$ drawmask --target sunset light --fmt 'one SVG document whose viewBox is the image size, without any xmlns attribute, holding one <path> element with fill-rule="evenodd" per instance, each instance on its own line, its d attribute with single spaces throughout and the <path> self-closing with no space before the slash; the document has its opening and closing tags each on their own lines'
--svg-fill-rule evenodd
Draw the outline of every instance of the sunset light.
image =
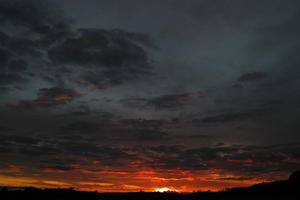
<svg viewBox="0 0 300 200">
<path fill-rule="evenodd" d="M 153 191 L 158 192 L 162 192 L 160 193 L 167 192 L 180 192 L 178 190 L 167 188 L 169 187 L 165 187 L 163 188 L 158 188 Z"/>
</svg>

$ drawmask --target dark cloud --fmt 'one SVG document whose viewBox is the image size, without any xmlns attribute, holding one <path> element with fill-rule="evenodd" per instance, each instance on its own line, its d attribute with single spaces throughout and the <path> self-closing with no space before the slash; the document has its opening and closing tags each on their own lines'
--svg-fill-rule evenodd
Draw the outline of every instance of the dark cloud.
<svg viewBox="0 0 300 200">
<path fill-rule="evenodd" d="M 227 122 L 238 121 L 248 119 L 252 117 L 253 117 L 253 113 L 244 112 L 246 113 L 227 113 L 214 116 L 202 118 L 201 122 L 206 123 L 223 123 Z"/>
<path fill-rule="evenodd" d="M 9 60 L 11 55 L 8 51 L 4 49 L 0 49 L 0 69 L 4 70 L 3 69 L 7 64 Z"/>
<path fill-rule="evenodd" d="M 10 63 L 10 58 L 11 60 L 12 54 L 6 49 L 2 49 L 0 46 L 0 85 L 2 93 L 4 93 L 10 90 L 10 88 L 6 86 L 14 86 L 22 84 L 28 81 L 20 74 L 16 73 L 14 73 L 15 70 L 19 70 L 16 67 L 17 63 L 14 64 Z"/>
<path fill-rule="evenodd" d="M 17 60 L 12 60 L 9 64 L 8 68 L 10 71 L 17 72 L 22 72 L 26 70 L 28 66 L 28 64 L 25 60 L 19 59 Z"/>
<path fill-rule="evenodd" d="M 39 46 L 39 41 L 35 41 L 30 39 L 24 38 L 19 38 L 16 36 L 10 36 L 6 33 L 4 33 L 0 32 L 0 36 L 1 46 L 6 47 L 9 52 L 11 56 L 19 57 L 26 56 L 40 56 L 42 55 L 41 50 L 42 52 L 43 48 Z"/>
<path fill-rule="evenodd" d="M 65 35 L 70 32 L 69 27 L 69 23 L 64 18 L 57 7 L 53 6 L 50 6 L 49 1 L 45 1 L 41 2 L 37 0 L 24 1 L 16 0 L 8 1 L 10 0 L 4 0 L 0 2 L 0 78 L 0 86 L 12 86 L 10 87 L 6 87 L 6 90 L 12 90 L 15 88 L 20 88 L 21 84 L 24 86 L 32 80 L 32 77 L 29 78 L 24 72 L 30 67 L 31 73 L 34 74 L 34 67 L 37 63 L 42 66 L 44 62 L 43 52 L 47 50 L 49 45 L 61 39 Z"/>
<path fill-rule="evenodd" d="M 76 117 L 95 116 L 96 116 L 102 119 L 111 119 L 116 118 L 119 116 L 115 116 L 113 113 L 101 111 L 97 111 L 97 112 L 89 110 L 85 110 L 79 109 L 78 111 L 74 111 L 66 114 L 62 114 L 61 116 Z"/>
<path fill-rule="evenodd" d="M 186 171 L 219 170 L 226 174 L 233 174 L 233 177 L 225 177 L 231 180 L 240 179 L 247 177 L 251 177 L 255 178 L 259 175 L 264 175 L 269 172 L 287 172 L 297 169 L 300 159 L 299 144 L 286 144 L 266 146 L 251 146 L 237 145 L 229 146 L 224 144 L 210 147 L 200 147 L 194 148 L 182 145 L 138 145 L 138 143 L 132 146 L 120 147 L 122 146 L 111 146 L 105 143 L 99 144 L 102 139 L 94 135 L 92 140 L 88 141 L 83 137 L 69 138 L 63 138 L 57 135 L 51 137 L 35 136 L 22 136 L 3 134 L 0 137 L 0 153 L 4 153 L 11 152 L 11 156 L 21 155 L 33 161 L 31 167 L 40 169 L 46 171 L 70 171 L 80 169 L 88 173 L 101 170 L 98 168 L 93 168 L 91 162 L 95 160 L 100 160 L 102 165 L 109 167 L 111 169 L 121 168 L 123 171 L 132 170 L 129 163 L 134 162 L 139 162 L 142 167 L 147 167 L 157 170 L 172 170 L 174 169 Z M 148 129 L 137 140 L 157 141 L 167 135 L 158 135 Z"/>
<path fill-rule="evenodd" d="M 153 75 L 152 68 L 146 49 L 157 49 L 151 37 L 145 33 L 140 33 L 130 32 L 119 29 L 108 30 L 102 29 L 80 29 L 76 30 L 71 28 L 72 22 L 64 16 L 63 11 L 49 1 L 43 1 L 42 3 L 37 0 L 24 1 L 16 0 L 11 1 L 5 0 L 0 3 L 0 28 L 0 74 L 2 77 L 1 86 L 16 84 L 12 79 L 20 78 L 25 79 L 24 71 L 28 70 L 33 75 L 27 82 L 33 81 L 37 79 L 35 75 L 44 77 L 44 80 L 54 85 L 57 85 L 66 83 L 67 76 L 71 76 L 73 81 L 90 89 L 95 88 L 101 89 L 119 85 L 129 82 L 142 79 L 146 76 Z M 47 73 L 39 70 L 42 68 L 47 68 Z M 15 73 L 13 78 L 8 72 Z M 87 69 L 73 69 L 78 67 Z"/>
<path fill-rule="evenodd" d="M 21 76 L 22 75 L 11 73 L 3 73 L 1 74 L 0 72 L 0 85 L 5 86 L 9 86 L 13 84 L 18 84 L 27 82 L 26 81 L 26 79 Z"/>
<path fill-rule="evenodd" d="M 222 147 L 215 147 L 192 149 L 185 149 L 181 147 L 169 147 L 163 146 L 151 148 L 152 153 L 150 154 L 140 150 L 142 152 L 154 159 L 154 162 L 149 162 L 148 165 L 153 165 L 152 167 L 158 167 L 172 169 L 175 167 L 185 170 L 195 170 L 216 169 L 220 169 L 229 172 L 238 174 L 242 177 L 246 177 L 247 174 L 254 176 L 257 173 L 264 173 L 277 166 L 275 170 L 288 172 L 291 170 L 296 169 L 299 161 L 299 151 L 295 149 L 300 146 L 295 144 L 290 146 L 281 146 L 279 145 L 271 147 L 265 146 L 266 147 L 261 146 L 257 149 L 245 150 L 244 146 L 238 147 L 230 147 L 226 146 Z M 236 166 L 242 166 L 238 170 Z M 160 166 L 154 165 L 159 162 Z"/>
<path fill-rule="evenodd" d="M 2 143 L 19 144 L 29 145 L 33 145 L 37 144 L 40 140 L 34 137 L 30 136 L 20 136 L 16 135 L 2 134 L 4 135 L 0 135 L 0 136 Z M 6 128 L 6 129 L 3 130 L 11 130 Z"/>
<path fill-rule="evenodd" d="M 201 92 L 198 92 L 194 93 L 185 93 L 177 95 L 166 95 L 151 99 L 148 102 L 148 104 L 156 108 L 157 109 L 172 109 L 177 108 L 183 106 L 186 102 L 192 98 L 197 97 L 203 97 L 203 93 Z"/>
<path fill-rule="evenodd" d="M 197 134 L 192 135 L 186 136 L 189 138 L 194 140 L 194 139 L 198 140 L 196 139 L 204 140 L 202 139 L 207 140 L 208 140 L 213 138 L 213 136 L 209 135 Z"/>
<path fill-rule="evenodd" d="M 248 72 L 250 73 L 246 73 L 242 75 L 238 78 L 238 81 L 244 82 L 247 81 L 252 81 L 259 80 L 263 79 L 267 77 L 267 74 L 264 72 Z"/>
<path fill-rule="evenodd" d="M 202 97 L 204 96 L 202 92 L 198 92 L 192 93 L 194 92 L 190 92 L 188 93 L 177 94 L 171 95 L 165 95 L 153 98 L 143 98 L 133 97 L 121 100 L 121 103 L 126 106 L 134 108 L 143 108 L 152 107 L 158 110 L 171 110 L 180 108 L 184 106 L 191 100 L 198 97 Z"/>
<path fill-rule="evenodd" d="M 39 90 L 38 94 L 38 98 L 34 100 L 25 100 L 21 101 L 17 104 L 9 104 L 8 106 L 12 108 L 46 108 L 64 104 L 82 96 L 83 95 L 79 93 L 74 90 L 70 89 L 60 88 L 55 87 L 57 88 L 43 88 Z"/>
<path fill-rule="evenodd" d="M 222 142 L 220 142 L 215 145 L 218 147 L 226 145 Z"/>
<path fill-rule="evenodd" d="M 58 166 L 51 166 L 45 167 L 44 172 L 46 169 L 46 171 L 50 169 L 54 170 L 63 171 L 67 171 L 75 169 L 77 169 L 72 167 L 66 166 L 62 166 L 56 165 Z"/>
<path fill-rule="evenodd" d="M 240 181 L 238 180 L 242 181 L 247 180 L 252 180 L 255 178 L 253 177 L 228 177 L 226 178 L 217 178 L 217 180 L 227 180 Z"/>
<path fill-rule="evenodd" d="M 10 91 L 9 88 L 5 87 L 2 87 L 1 85 L 0 90 L 0 94 L 4 94 Z"/>
<path fill-rule="evenodd" d="M 62 44 L 56 46 L 49 51 L 49 56 L 55 63 L 64 64 L 70 64 L 93 69 L 91 71 L 84 73 L 78 83 L 96 88 L 105 88 L 111 86 L 117 85 L 151 74 L 151 68 L 147 54 L 142 45 L 146 42 L 149 43 L 148 36 L 146 35 L 131 33 L 121 30 L 112 30 L 110 31 L 102 29 L 80 29 L 77 35 L 71 38 L 67 38 Z"/>
<path fill-rule="evenodd" d="M 97 121 L 78 121 L 61 127 L 62 134 L 68 135 L 69 133 L 76 134 L 84 134 L 88 133 L 88 135 L 85 135 L 85 139 L 89 140 L 94 137 L 98 136 L 102 138 L 102 140 L 108 141 L 108 139 L 119 142 L 129 143 L 136 142 L 143 142 L 160 141 L 164 141 L 171 140 L 170 135 L 167 131 L 167 126 L 174 124 L 173 120 L 157 120 L 135 119 L 99 119 L 99 117 Z"/>
<path fill-rule="evenodd" d="M 158 141 L 165 140 L 169 138 L 169 134 L 153 129 L 155 130 L 147 129 L 149 130 L 144 130 L 138 131 L 138 132 L 134 134 L 134 138 L 135 138 L 139 141 L 148 141 L 146 142 Z"/>
<path fill-rule="evenodd" d="M 60 10 L 56 7 L 50 4 L 49 5 L 49 1 L 45 1 L 41 2 L 37 0 L 31 0 L 26 2 L 19 0 L 2 0 L 0 6 L 0 23 L 5 26 L 15 26 L 22 27 L 26 30 L 27 29 L 33 33 L 37 34 L 36 37 L 42 43 L 46 44 L 52 42 L 61 38 L 65 34 L 69 32 L 69 25 L 63 18 Z M 32 38 L 34 38 L 34 34 Z"/>
<path fill-rule="evenodd" d="M 100 129 L 102 123 L 92 122 L 88 122 L 80 121 L 78 122 L 72 123 L 66 126 L 62 127 L 62 130 L 68 131 L 85 132 L 89 132 L 89 133 L 97 131 Z"/>
<path fill-rule="evenodd" d="M 210 123 L 225 123 L 229 122 L 242 121 L 251 120 L 257 124 L 257 120 L 263 119 L 267 116 L 269 117 L 273 115 L 274 112 L 280 112 L 285 107 L 285 103 L 283 100 L 273 99 L 268 99 L 264 100 L 264 98 L 258 100 L 254 99 L 257 102 L 253 102 L 249 103 L 247 102 L 235 107 L 232 108 L 234 109 L 229 109 L 221 110 L 218 114 L 212 115 L 206 114 L 205 117 L 200 118 L 202 119 L 193 119 L 196 123 L 200 122 L 209 124 Z M 231 103 L 232 105 L 236 102 L 232 101 Z M 199 118 L 199 116 L 195 116 L 195 118 Z"/>
<path fill-rule="evenodd" d="M 60 153 L 62 153 L 62 151 L 57 148 L 53 147 L 55 146 L 43 145 L 45 146 L 20 146 L 18 149 L 18 153 L 22 155 L 29 156 L 38 156 L 36 157 L 43 156 L 47 156 L 56 155 Z"/>
</svg>

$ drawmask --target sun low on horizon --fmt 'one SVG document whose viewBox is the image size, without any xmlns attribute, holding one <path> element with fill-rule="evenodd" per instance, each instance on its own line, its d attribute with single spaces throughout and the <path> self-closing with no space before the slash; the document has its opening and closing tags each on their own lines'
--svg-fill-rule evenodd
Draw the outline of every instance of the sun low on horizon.
<svg viewBox="0 0 300 200">
<path fill-rule="evenodd" d="M 181 192 L 175 189 L 171 189 L 167 187 L 162 187 L 164 188 L 158 188 L 154 189 L 154 192 L 161 192 L 159 193 L 168 192 Z"/>
<path fill-rule="evenodd" d="M 290 173 L 300 169 L 300 101 L 299 16 L 300 0 L 232 0 L 228 1 L 208 0 L 54 0 L 0 0 L 0 186 L 50 188 L 73 188 L 80 191 L 117 192 L 171 192 L 185 193 L 199 191 L 218 191 L 235 187 L 244 187 L 259 183 L 287 179 Z"/>
</svg>

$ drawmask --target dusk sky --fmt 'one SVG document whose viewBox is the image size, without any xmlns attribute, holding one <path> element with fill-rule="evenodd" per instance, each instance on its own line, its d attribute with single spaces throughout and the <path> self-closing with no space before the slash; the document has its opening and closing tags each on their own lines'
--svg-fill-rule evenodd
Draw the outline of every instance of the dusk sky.
<svg viewBox="0 0 300 200">
<path fill-rule="evenodd" d="M 71 187 L 81 190 L 96 190 L 100 192 L 115 192 L 150 191 L 165 187 L 183 192 L 199 190 L 220 190 L 231 187 L 247 186 L 258 182 L 285 179 L 291 172 L 300 168 L 300 11 L 300 2 L 296 0 L 56 0 L 0 0 L 0 186 Z"/>
</svg>

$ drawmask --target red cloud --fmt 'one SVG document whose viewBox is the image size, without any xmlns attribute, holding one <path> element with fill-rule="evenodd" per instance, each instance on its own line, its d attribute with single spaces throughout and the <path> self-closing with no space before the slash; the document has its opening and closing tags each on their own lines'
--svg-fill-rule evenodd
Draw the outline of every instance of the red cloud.
<svg viewBox="0 0 300 200">
<path fill-rule="evenodd" d="M 18 103 L 19 104 L 10 104 L 7 106 L 14 108 L 44 108 L 51 107 L 66 103 L 67 102 L 73 100 L 82 96 L 82 94 L 71 89 L 57 88 L 42 88 L 44 89 L 40 89 L 38 94 L 38 98 L 34 100 L 23 100 Z"/>
</svg>

